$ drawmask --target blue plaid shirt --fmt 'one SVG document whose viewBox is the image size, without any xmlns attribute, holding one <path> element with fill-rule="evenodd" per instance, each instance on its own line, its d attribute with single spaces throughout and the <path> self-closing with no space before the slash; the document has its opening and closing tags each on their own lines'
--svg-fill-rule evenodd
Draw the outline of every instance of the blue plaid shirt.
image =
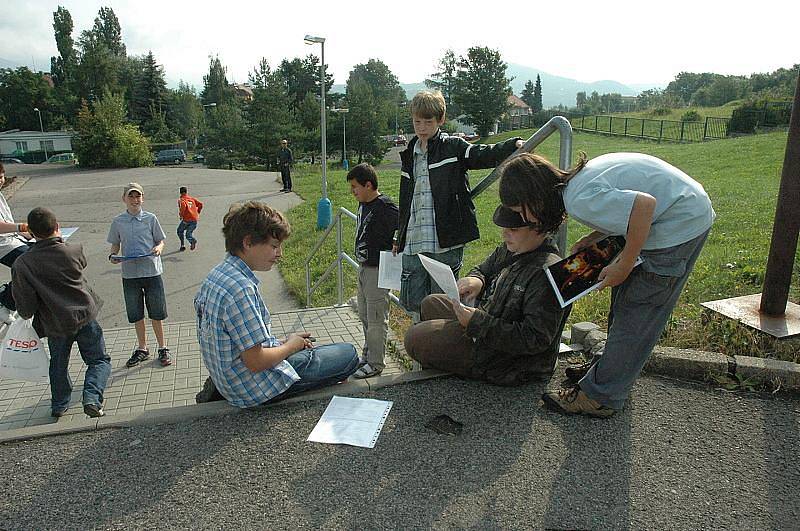
<svg viewBox="0 0 800 531">
<path fill-rule="evenodd" d="M 441 253 L 460 246 L 445 248 L 440 247 L 436 230 L 435 216 L 433 195 L 431 190 L 428 166 L 427 151 L 423 152 L 420 147 L 419 142 L 415 142 L 413 154 L 415 186 L 411 205 L 411 209 L 407 232 L 406 242 L 403 253 L 409 255 L 424 253 Z"/>
<path fill-rule="evenodd" d="M 213 381 L 222 395 L 234 405 L 245 408 L 261 404 L 282 393 L 300 378 L 290 364 L 284 360 L 272 368 L 255 373 L 247 368 L 241 358 L 241 353 L 258 344 L 268 347 L 279 346 L 282 342 L 272 335 L 270 315 L 258 289 L 260 282 L 245 262 L 238 257 L 228 254 L 222 262 L 212 269 L 201 286 L 194 300 L 197 332 L 203 359 Z"/>
</svg>

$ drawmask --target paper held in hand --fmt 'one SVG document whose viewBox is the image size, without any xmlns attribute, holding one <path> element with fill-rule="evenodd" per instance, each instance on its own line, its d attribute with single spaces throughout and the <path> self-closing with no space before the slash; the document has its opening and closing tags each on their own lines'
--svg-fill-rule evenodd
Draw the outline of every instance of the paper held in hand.
<svg viewBox="0 0 800 531">
<path fill-rule="evenodd" d="M 609 236 L 559 261 L 544 270 L 562 308 L 583 297 L 601 286 L 598 278 L 601 271 L 615 260 L 625 244 L 625 239 L 621 236 Z M 636 266 L 642 263 L 642 259 L 637 257 Z"/>
<path fill-rule="evenodd" d="M 447 296 L 454 300 L 459 300 L 459 295 L 456 280 L 451 269 L 448 265 L 432 259 L 419 253 L 420 261 L 433 279 Z"/>
<path fill-rule="evenodd" d="M 395 255 L 390 251 L 381 251 L 378 270 L 378 288 L 389 289 L 400 291 L 401 287 L 402 263 L 402 254 Z"/>
</svg>

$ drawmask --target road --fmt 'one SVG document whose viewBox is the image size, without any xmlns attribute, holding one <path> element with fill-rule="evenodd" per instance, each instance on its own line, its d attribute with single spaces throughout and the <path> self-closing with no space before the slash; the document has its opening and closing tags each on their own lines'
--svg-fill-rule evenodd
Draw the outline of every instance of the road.
<svg viewBox="0 0 800 531">
<path fill-rule="evenodd" d="M 111 220 L 125 209 L 122 199 L 123 185 L 134 180 L 144 186 L 145 195 L 144 209 L 156 214 L 166 234 L 167 241 L 163 256 L 165 289 L 167 294 L 169 321 L 189 321 L 194 319 L 193 297 L 208 271 L 224 257 L 224 241 L 221 234 L 222 220 L 231 203 L 256 198 L 284 211 L 302 200 L 295 194 L 282 194 L 276 173 L 218 170 L 211 170 L 192 164 L 173 167 L 161 167 L 115 170 L 80 170 L 74 167 L 16 164 L 7 166 L 7 176 L 17 175 L 30 179 L 9 200 L 15 220 L 23 221 L 31 208 L 38 206 L 47 206 L 53 209 L 61 225 L 80 227 L 70 241 L 82 243 L 89 264 L 85 273 L 92 287 L 105 303 L 99 322 L 105 328 L 128 326 L 123 300 L 119 266 L 111 265 L 107 259 L 110 247 L 106 242 Z M 183 185 L 188 186 L 190 194 L 199 198 L 205 205 L 195 236 L 200 240 L 197 250 L 180 253 L 176 229 L 179 222 L 177 211 L 178 188 Z M 272 311 L 295 309 L 297 305 L 289 295 L 281 277 L 276 270 L 257 274 L 262 280 L 262 291 Z M 9 269 L 1 267 L 0 280 L 4 281 L 11 277 Z"/>
</svg>

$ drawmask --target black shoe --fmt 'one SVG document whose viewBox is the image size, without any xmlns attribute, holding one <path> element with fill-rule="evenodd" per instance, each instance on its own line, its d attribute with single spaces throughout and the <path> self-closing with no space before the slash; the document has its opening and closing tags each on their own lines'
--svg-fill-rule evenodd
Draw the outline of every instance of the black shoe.
<svg viewBox="0 0 800 531">
<path fill-rule="evenodd" d="M 51 416 L 55 418 L 60 418 L 64 416 L 67 412 L 67 408 L 59 408 L 57 409 L 53 409 L 51 412 Z"/>
<path fill-rule="evenodd" d="M 95 404 L 89 403 L 91 404 L 84 404 L 83 409 L 85 414 L 92 418 L 97 418 L 105 416 L 105 413 L 103 409 L 102 405 Z"/>
<path fill-rule="evenodd" d="M 225 400 L 225 398 L 220 394 L 215 385 L 209 376 L 204 383 L 202 390 L 196 394 L 196 403 L 204 403 L 216 401 Z"/>
<path fill-rule="evenodd" d="M 126 363 L 126 367 L 130 368 L 134 367 L 138 365 L 142 362 L 148 359 L 150 355 L 148 350 L 137 348 L 133 353 L 130 359 Z"/>
<path fill-rule="evenodd" d="M 168 366 L 172 364 L 172 360 L 171 358 L 169 349 L 167 347 L 163 347 L 158 349 L 158 360 L 162 366 Z"/>
<path fill-rule="evenodd" d="M 600 356 L 593 356 L 589 361 L 579 365 L 568 366 L 565 370 L 565 374 L 566 378 L 575 383 L 579 381 L 588 373 L 592 366 L 599 362 Z"/>
<path fill-rule="evenodd" d="M 179 252 L 184 252 L 186 249 L 186 247 L 182 245 L 181 247 L 180 245 Z"/>
</svg>

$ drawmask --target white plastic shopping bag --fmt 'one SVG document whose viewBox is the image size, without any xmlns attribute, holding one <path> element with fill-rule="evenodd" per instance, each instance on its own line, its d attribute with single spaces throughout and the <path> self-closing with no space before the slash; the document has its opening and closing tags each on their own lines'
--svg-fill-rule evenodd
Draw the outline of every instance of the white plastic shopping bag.
<svg viewBox="0 0 800 531">
<path fill-rule="evenodd" d="M 39 383 L 47 383 L 49 379 L 49 358 L 40 339 L 33 327 L 31 319 L 17 319 L 9 325 L 0 353 L 0 378 L 7 379 L 16 379 Z"/>
</svg>

